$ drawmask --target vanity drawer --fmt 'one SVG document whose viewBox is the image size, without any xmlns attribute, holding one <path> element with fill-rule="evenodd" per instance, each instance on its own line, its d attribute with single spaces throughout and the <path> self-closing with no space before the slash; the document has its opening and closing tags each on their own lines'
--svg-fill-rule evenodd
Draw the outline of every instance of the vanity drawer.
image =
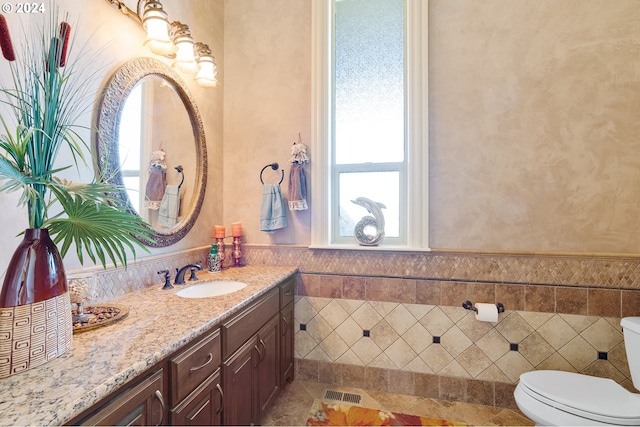
<svg viewBox="0 0 640 427">
<path fill-rule="evenodd" d="M 282 308 L 294 300 L 295 289 L 296 281 L 296 276 L 293 276 L 283 282 L 280 286 L 280 307 Z"/>
<path fill-rule="evenodd" d="M 252 336 L 274 316 L 279 312 L 279 286 L 272 289 L 255 303 L 243 310 L 238 314 L 223 324 L 221 328 L 223 337 L 222 346 L 222 357 L 224 361 Z"/>
<path fill-rule="evenodd" d="M 171 405 L 175 406 L 185 397 L 190 393 L 217 369 L 219 368 L 221 361 L 221 351 L 220 330 L 216 329 L 194 344 L 190 346 L 176 356 L 170 359 L 171 382 L 173 386 L 171 388 Z"/>
</svg>

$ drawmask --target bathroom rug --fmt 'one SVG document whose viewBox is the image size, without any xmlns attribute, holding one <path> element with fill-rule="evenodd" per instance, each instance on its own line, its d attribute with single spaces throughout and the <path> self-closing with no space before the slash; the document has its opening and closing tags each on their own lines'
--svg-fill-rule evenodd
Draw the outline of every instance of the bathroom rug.
<svg viewBox="0 0 640 427">
<path fill-rule="evenodd" d="M 316 399 L 312 405 L 306 425 L 309 426 L 467 426 L 468 424 L 437 418 L 433 418 L 375 409 L 352 405 L 341 402 L 329 402 Z"/>
</svg>

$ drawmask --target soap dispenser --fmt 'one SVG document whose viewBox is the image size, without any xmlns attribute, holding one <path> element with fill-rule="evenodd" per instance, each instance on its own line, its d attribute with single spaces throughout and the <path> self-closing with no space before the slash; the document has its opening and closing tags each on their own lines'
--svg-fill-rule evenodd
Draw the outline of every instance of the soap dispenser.
<svg viewBox="0 0 640 427">
<path fill-rule="evenodd" d="M 217 250 L 217 245 L 212 243 L 210 252 L 207 261 L 208 265 L 208 269 L 210 273 L 219 273 L 221 270 L 221 260 L 220 255 Z"/>
</svg>

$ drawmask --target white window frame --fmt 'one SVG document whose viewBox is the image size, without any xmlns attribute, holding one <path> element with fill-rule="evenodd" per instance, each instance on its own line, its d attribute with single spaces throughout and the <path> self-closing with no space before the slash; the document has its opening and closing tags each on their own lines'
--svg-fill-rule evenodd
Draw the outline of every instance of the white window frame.
<svg viewBox="0 0 640 427">
<path fill-rule="evenodd" d="M 429 250 L 429 241 L 428 146 L 429 126 L 428 101 L 428 2 L 423 0 L 405 0 L 405 59 L 406 81 L 405 93 L 406 113 L 407 180 L 406 187 L 400 196 L 400 200 L 407 199 L 406 217 L 401 219 L 401 231 L 404 225 L 406 231 L 406 245 L 389 245 L 384 242 L 379 246 L 367 247 L 352 243 L 333 243 L 331 234 L 333 218 L 332 199 L 331 141 L 332 136 L 331 109 L 332 103 L 333 21 L 331 17 L 335 16 L 335 0 L 312 0 L 312 117 L 311 130 L 312 134 L 311 155 L 311 248 L 382 250 Z"/>
</svg>

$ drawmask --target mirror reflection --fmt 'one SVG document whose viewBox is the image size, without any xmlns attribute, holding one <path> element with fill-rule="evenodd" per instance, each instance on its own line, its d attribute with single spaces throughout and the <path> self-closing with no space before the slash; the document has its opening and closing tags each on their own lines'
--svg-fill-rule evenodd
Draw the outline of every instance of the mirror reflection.
<svg viewBox="0 0 640 427">
<path fill-rule="evenodd" d="M 126 99 L 123 107 L 118 138 L 122 177 L 132 208 L 156 230 L 174 228 L 193 207 L 196 156 L 194 143 L 195 139 L 187 111 L 173 84 L 161 76 L 151 75 L 143 78 L 134 87 Z"/>
<path fill-rule="evenodd" d="M 104 88 L 96 116 L 96 135 L 95 144 L 99 173 L 103 180 L 120 186 L 124 189 L 116 195 L 127 204 L 129 210 L 136 213 L 148 222 L 155 232 L 154 243 L 149 245 L 158 247 L 171 245 L 182 239 L 193 226 L 199 214 L 204 198 L 207 176 L 207 154 L 203 123 L 197 107 L 190 92 L 182 80 L 172 69 L 162 62 L 153 58 L 136 58 L 129 61 L 116 71 Z"/>
</svg>

